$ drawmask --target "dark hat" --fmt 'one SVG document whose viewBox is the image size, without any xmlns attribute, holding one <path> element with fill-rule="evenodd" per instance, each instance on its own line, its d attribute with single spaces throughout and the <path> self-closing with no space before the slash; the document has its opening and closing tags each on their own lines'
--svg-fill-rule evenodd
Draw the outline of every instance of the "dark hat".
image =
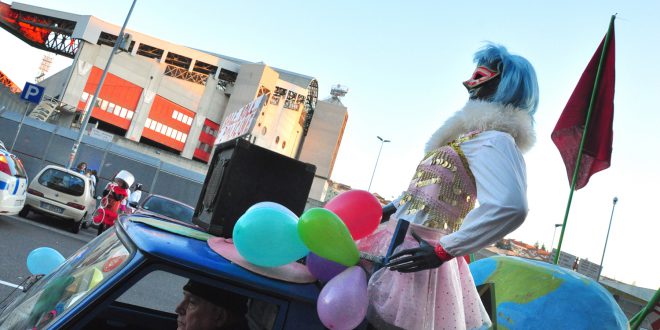
<svg viewBox="0 0 660 330">
<path fill-rule="evenodd" d="M 238 294 L 237 294 L 195 281 L 189 280 L 187 284 L 183 288 L 184 290 L 189 292 L 220 307 L 224 308 L 231 312 L 236 313 L 239 315 L 244 315 L 247 311 L 247 298 Z"/>
</svg>

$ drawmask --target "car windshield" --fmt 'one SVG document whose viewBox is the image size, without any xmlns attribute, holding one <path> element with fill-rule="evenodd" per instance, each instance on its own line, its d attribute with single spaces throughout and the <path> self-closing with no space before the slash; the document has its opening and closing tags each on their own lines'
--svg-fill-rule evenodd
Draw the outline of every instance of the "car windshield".
<svg viewBox="0 0 660 330">
<path fill-rule="evenodd" d="M 37 181 L 42 185 L 54 190 L 74 196 L 82 196 L 84 192 L 85 183 L 83 179 L 75 175 L 54 168 L 50 168 L 43 172 Z"/>
<path fill-rule="evenodd" d="M 146 200 L 143 205 L 142 208 L 151 212 L 155 213 L 171 218 L 192 224 L 192 219 L 194 211 L 191 207 L 178 202 L 156 196 L 152 196 Z"/>
<path fill-rule="evenodd" d="M 12 155 L 11 158 L 13 160 L 14 166 L 14 176 L 26 178 L 27 176 L 26 172 L 21 161 L 16 156 Z"/>
<path fill-rule="evenodd" d="M 119 239 L 114 231 L 108 231 L 83 247 L 74 254 L 63 264 L 52 273 L 38 282 L 25 294 L 17 299 L 0 314 L 0 329 L 40 329 L 45 328 L 55 320 L 78 304 L 98 287 L 127 264 L 131 254 Z"/>
</svg>

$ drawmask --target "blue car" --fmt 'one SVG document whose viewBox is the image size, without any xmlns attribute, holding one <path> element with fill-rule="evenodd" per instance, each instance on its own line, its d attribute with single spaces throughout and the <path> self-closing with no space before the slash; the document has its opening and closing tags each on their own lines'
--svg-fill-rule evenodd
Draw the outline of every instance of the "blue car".
<svg viewBox="0 0 660 330">
<path fill-rule="evenodd" d="M 321 287 L 315 283 L 297 284 L 264 277 L 240 267 L 214 252 L 203 238 L 205 233 L 188 228 L 202 238 L 177 234 L 162 227 L 177 225 L 144 215 L 123 216 L 115 226 L 81 248 L 50 274 L 40 279 L 33 278 L 34 284 L 25 284 L 27 292 L 16 298 L 0 315 L 0 329 L 177 329 L 177 316 L 175 310 L 184 297 L 182 289 L 191 280 L 240 297 L 245 304 L 245 313 L 240 314 L 246 329 L 324 329 L 316 310 L 316 303 Z"/>
</svg>

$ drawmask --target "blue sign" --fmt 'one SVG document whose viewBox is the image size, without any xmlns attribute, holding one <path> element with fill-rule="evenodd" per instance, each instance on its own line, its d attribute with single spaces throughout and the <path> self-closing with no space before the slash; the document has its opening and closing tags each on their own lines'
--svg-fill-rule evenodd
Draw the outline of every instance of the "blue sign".
<svg viewBox="0 0 660 330">
<path fill-rule="evenodd" d="M 41 100 L 44 94 L 45 88 L 37 85 L 26 82 L 26 83 L 20 96 L 20 98 L 32 103 L 38 104 Z"/>
</svg>

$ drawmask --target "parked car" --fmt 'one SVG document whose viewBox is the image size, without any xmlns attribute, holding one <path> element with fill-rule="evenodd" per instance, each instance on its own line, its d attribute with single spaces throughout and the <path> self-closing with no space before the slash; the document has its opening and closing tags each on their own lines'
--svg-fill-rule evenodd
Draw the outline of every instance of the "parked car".
<svg viewBox="0 0 660 330">
<path fill-rule="evenodd" d="M 96 205 L 94 188 L 90 178 L 72 170 L 57 165 L 48 165 L 37 174 L 28 187 L 26 203 L 19 215 L 26 218 L 32 212 L 71 221 L 72 225 L 71 229 L 72 233 L 78 233 L 81 228 L 86 228 L 91 222 L 91 218 Z"/>
<path fill-rule="evenodd" d="M 194 226 L 192 222 L 194 208 L 191 206 L 173 199 L 161 195 L 153 194 L 149 194 L 140 204 L 130 203 L 130 206 L 135 209 L 131 213 L 138 214 L 144 214 L 161 218 L 171 222 L 182 224 L 189 226 Z"/>
<path fill-rule="evenodd" d="M 0 215 L 14 215 L 19 213 L 23 207 L 26 199 L 26 194 L 28 183 L 27 175 L 20 159 L 5 149 L 3 144 L 0 140 Z"/>
<path fill-rule="evenodd" d="M 240 296 L 247 302 L 245 314 L 236 315 L 247 320 L 250 329 L 325 329 L 316 313 L 316 304 L 321 287 L 315 283 L 302 284 L 268 278 L 249 271 L 232 262 L 213 251 L 204 239 L 196 239 L 160 229 L 135 220 L 144 219 L 162 221 L 157 218 L 144 215 L 123 215 L 112 228 L 85 245 L 54 271 L 34 284 L 25 284 L 27 292 L 15 298 L 7 308 L 0 312 L 0 329 L 133 329 L 156 330 L 177 328 L 176 306 L 183 299 L 182 288 L 189 279 Z"/>
</svg>

